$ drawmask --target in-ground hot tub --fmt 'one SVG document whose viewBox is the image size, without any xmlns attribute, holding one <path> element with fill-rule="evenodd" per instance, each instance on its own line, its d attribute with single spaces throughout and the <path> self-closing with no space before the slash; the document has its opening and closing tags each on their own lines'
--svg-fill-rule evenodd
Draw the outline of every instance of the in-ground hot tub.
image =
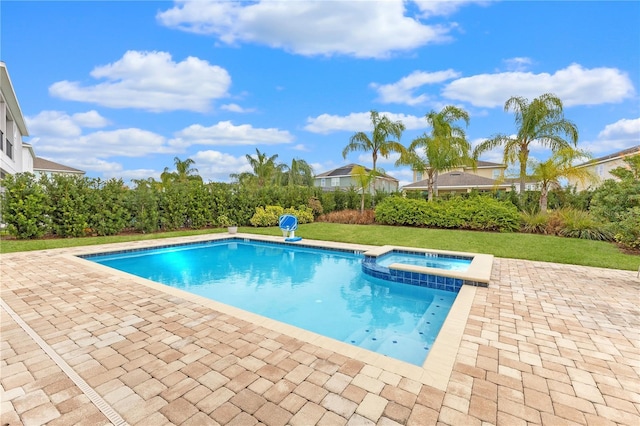
<svg viewBox="0 0 640 426">
<path fill-rule="evenodd" d="M 469 285 L 487 287 L 490 279 L 493 262 L 493 255 L 393 246 L 386 245 L 375 249 L 365 252 L 362 267 L 364 273 L 374 277 L 397 282 L 449 291 L 458 292 L 462 285 Z"/>
</svg>

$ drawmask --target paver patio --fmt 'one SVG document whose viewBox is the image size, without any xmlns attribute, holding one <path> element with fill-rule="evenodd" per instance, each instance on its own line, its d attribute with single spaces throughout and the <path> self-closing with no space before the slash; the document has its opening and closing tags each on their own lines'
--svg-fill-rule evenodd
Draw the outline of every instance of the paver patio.
<svg viewBox="0 0 640 426">
<path fill-rule="evenodd" d="M 1 293 L 0 425 L 89 425 L 112 424 L 151 425 L 347 425 L 485 425 L 570 424 L 593 425 L 640 425 L 640 283 L 636 272 L 496 258 L 489 288 L 477 288 L 450 376 L 443 386 L 432 386 L 411 376 L 327 349 L 269 326 L 215 310 L 197 298 L 185 298 L 157 287 L 142 285 L 121 273 L 96 267 L 69 255 L 86 251 L 87 247 L 1 255 L 0 264 Z M 165 240 L 103 246 L 107 249 L 168 244 Z M 170 243 L 194 240 L 182 237 Z"/>
</svg>

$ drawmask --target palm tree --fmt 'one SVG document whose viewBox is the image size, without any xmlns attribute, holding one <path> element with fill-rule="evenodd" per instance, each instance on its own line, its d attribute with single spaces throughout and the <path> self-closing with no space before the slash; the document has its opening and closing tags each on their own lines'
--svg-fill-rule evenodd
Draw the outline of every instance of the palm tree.
<svg viewBox="0 0 640 426">
<path fill-rule="evenodd" d="M 373 170 L 376 170 L 378 155 L 387 158 L 393 151 L 401 154 L 405 152 L 405 147 L 399 141 L 405 128 L 404 124 L 400 121 L 393 122 L 386 116 L 380 116 L 377 111 L 371 109 L 370 116 L 373 126 L 372 136 L 371 138 L 364 132 L 356 132 L 350 139 L 349 143 L 343 150 L 342 154 L 345 160 L 349 152 L 364 151 L 372 151 L 372 156 Z"/>
<path fill-rule="evenodd" d="M 413 170 L 426 174 L 428 182 L 428 200 L 433 201 L 434 192 L 437 197 L 437 182 L 439 173 L 463 165 L 469 165 L 475 163 L 470 155 L 471 145 L 466 139 L 466 134 L 463 128 L 453 123 L 463 120 L 468 127 L 469 121 L 469 114 L 463 109 L 450 105 L 445 107 L 438 113 L 433 110 L 426 115 L 427 121 L 431 127 L 431 132 L 413 140 L 406 154 L 397 161 L 397 165 L 403 164 L 411 166 Z M 424 159 L 417 153 L 420 148 L 425 154 Z"/>
<path fill-rule="evenodd" d="M 365 189 L 369 187 L 382 172 L 378 170 L 374 169 L 367 171 L 363 166 L 357 165 L 352 168 L 351 174 L 356 180 L 360 186 L 361 196 L 361 214 L 364 213 L 365 195 Z"/>
<path fill-rule="evenodd" d="M 533 167 L 533 172 L 532 176 L 540 183 L 541 191 L 539 203 L 540 210 L 543 214 L 547 211 L 549 190 L 553 188 L 560 188 L 560 178 L 573 178 L 580 181 L 594 181 L 598 178 L 592 171 L 584 167 L 575 167 L 574 163 L 578 160 L 591 158 L 587 152 L 570 147 L 566 147 L 554 152 L 550 158 L 544 162 L 538 163 Z"/>
<path fill-rule="evenodd" d="M 478 158 L 480 154 L 500 146 L 504 148 L 504 163 L 519 163 L 520 168 L 519 175 L 519 184 L 520 196 L 524 195 L 527 172 L 527 165 L 530 149 L 530 144 L 535 141 L 555 152 L 561 149 L 577 145 L 578 137 L 578 130 L 575 124 L 564 118 L 562 101 L 553 94 L 548 93 L 535 98 L 531 103 L 524 97 L 512 97 L 505 102 L 504 111 L 512 110 L 515 114 L 515 122 L 518 129 L 516 136 L 510 136 L 499 134 L 479 144 L 474 151 L 474 158 Z"/>
<path fill-rule="evenodd" d="M 277 164 L 276 161 L 278 154 L 267 157 L 266 153 L 262 153 L 259 149 L 256 148 L 256 156 L 249 155 L 245 155 L 246 158 L 253 171 L 256 181 L 258 187 L 263 187 L 275 182 L 278 179 L 279 175 L 283 168 L 283 164 Z"/>
<path fill-rule="evenodd" d="M 195 180 L 202 181 L 202 178 L 198 174 L 198 169 L 190 167 L 196 162 L 189 158 L 183 161 L 176 157 L 174 157 L 174 164 L 176 168 L 176 172 L 170 172 L 168 167 L 165 168 L 161 175 L 161 180 L 164 186 L 170 182 L 185 182 Z"/>
<path fill-rule="evenodd" d="M 296 185 L 311 186 L 313 185 L 313 169 L 305 160 L 293 158 L 291 162 L 291 165 L 283 167 L 284 178 L 288 186 Z"/>
</svg>

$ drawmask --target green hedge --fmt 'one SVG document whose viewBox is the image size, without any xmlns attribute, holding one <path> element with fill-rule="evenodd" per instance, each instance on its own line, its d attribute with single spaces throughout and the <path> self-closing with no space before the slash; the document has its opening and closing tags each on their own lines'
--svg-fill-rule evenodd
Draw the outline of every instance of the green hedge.
<svg viewBox="0 0 640 426">
<path fill-rule="evenodd" d="M 466 199 L 458 197 L 447 200 L 442 200 L 431 202 L 419 199 L 411 199 L 400 197 L 390 197 L 383 200 L 376 208 L 376 222 L 382 224 L 412 226 L 422 226 L 440 228 L 453 228 L 475 230 L 507 232 L 518 231 L 520 224 L 520 216 L 515 206 L 509 202 L 498 201 L 492 198 L 479 196 Z"/>
</svg>

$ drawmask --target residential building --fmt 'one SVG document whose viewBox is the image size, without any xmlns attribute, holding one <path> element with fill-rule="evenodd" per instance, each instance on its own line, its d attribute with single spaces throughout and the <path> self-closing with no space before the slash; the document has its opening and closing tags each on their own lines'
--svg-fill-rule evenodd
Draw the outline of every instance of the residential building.
<svg viewBox="0 0 640 426">
<path fill-rule="evenodd" d="M 467 172 L 458 171 L 443 173 L 438 175 L 437 183 L 438 195 L 460 193 L 467 193 L 473 190 L 480 192 L 490 192 L 498 190 L 511 191 L 512 184 L 501 179 L 494 179 Z M 428 180 L 425 179 L 402 187 L 403 191 L 417 191 L 428 192 Z"/>
<path fill-rule="evenodd" d="M 53 175 L 73 175 L 82 176 L 86 173 L 84 171 L 67 166 L 48 160 L 36 156 L 33 165 L 33 173 L 38 177 L 45 175 L 49 177 Z"/>
<path fill-rule="evenodd" d="M 504 164 L 478 160 L 475 168 L 471 166 L 460 166 L 449 170 L 446 172 L 462 172 L 471 174 L 495 180 L 503 179 L 507 166 Z M 416 182 L 420 181 L 426 178 L 422 173 L 415 171 L 413 173 L 413 181 Z"/>
<path fill-rule="evenodd" d="M 35 156 L 32 147 L 23 143 L 23 138 L 29 136 L 27 128 L 15 93 L 5 63 L 0 61 L 0 179 L 6 175 L 33 171 L 33 160 Z"/>
<path fill-rule="evenodd" d="M 443 173 L 438 173 L 437 187 L 439 195 L 455 193 L 467 193 L 473 190 L 481 192 L 488 192 L 498 190 L 510 191 L 512 187 L 512 182 L 505 179 L 504 174 L 507 167 L 505 164 L 496 163 L 485 161 L 477 161 L 476 167 L 468 166 L 460 166 Z M 419 172 L 414 171 L 414 182 L 408 185 L 403 186 L 402 190 L 411 191 L 420 191 L 424 192 L 428 191 L 428 180 L 426 176 Z"/>
<path fill-rule="evenodd" d="M 314 186 L 319 187 L 326 191 L 342 190 L 346 190 L 353 188 L 357 190 L 361 190 L 361 185 L 352 171 L 358 164 L 349 164 L 344 166 L 319 174 L 314 177 Z M 375 191 L 390 192 L 398 191 L 399 187 L 399 180 L 383 173 L 377 177 L 372 187 Z M 371 169 L 362 166 L 367 174 Z"/>
<path fill-rule="evenodd" d="M 620 167 L 628 167 L 624 160 L 625 158 L 636 155 L 640 155 L 640 145 L 637 145 L 630 148 L 588 161 L 575 167 L 588 168 L 597 178 L 596 182 L 582 182 L 576 179 L 569 179 L 569 186 L 575 187 L 578 192 L 586 189 L 598 187 L 603 182 L 608 179 L 612 179 L 617 180 L 618 178 L 611 174 L 611 170 Z"/>
</svg>

